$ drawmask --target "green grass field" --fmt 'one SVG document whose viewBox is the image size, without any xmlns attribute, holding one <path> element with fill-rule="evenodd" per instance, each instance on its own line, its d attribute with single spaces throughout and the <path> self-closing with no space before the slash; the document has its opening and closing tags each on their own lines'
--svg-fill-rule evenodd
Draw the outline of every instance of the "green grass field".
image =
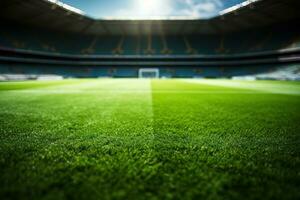
<svg viewBox="0 0 300 200">
<path fill-rule="evenodd" d="M 44 82 L 18 82 L 0 83 L 0 199 L 178 199 L 300 199 L 300 83 L 263 81 L 249 82 L 222 80 L 182 80 L 92 79 L 90 80 L 71 80 Z"/>
</svg>

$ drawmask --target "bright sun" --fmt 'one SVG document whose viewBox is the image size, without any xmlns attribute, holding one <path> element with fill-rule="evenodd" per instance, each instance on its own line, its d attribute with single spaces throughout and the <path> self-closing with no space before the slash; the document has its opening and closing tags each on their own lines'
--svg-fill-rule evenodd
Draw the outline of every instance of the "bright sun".
<svg viewBox="0 0 300 200">
<path fill-rule="evenodd" d="M 135 11 L 137 12 L 139 16 L 147 16 L 160 15 L 164 15 L 166 7 L 168 7 L 168 0 L 134 0 L 136 1 L 135 5 L 137 10 Z"/>
</svg>

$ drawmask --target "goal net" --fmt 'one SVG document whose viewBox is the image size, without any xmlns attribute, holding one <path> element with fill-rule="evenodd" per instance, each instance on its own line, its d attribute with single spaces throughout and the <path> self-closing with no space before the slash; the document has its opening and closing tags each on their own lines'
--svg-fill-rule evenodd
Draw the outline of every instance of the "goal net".
<svg viewBox="0 0 300 200">
<path fill-rule="evenodd" d="M 139 78 L 159 78 L 159 69 L 153 68 L 141 68 L 143 69 L 139 69 Z"/>
</svg>

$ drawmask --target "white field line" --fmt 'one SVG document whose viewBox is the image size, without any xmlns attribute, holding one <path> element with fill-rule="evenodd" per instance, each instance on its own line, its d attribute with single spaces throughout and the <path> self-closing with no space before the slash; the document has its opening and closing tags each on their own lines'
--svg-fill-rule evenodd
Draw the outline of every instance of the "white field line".
<svg viewBox="0 0 300 200">
<path fill-rule="evenodd" d="M 291 95 L 300 95 L 300 87 L 295 85 L 281 85 L 277 83 L 274 84 L 270 83 L 263 83 L 252 81 L 240 81 L 220 80 L 182 80 L 182 81 L 195 84 L 200 84 L 216 86 L 221 87 L 233 88 L 240 89 L 244 89 L 250 91 L 256 91 L 262 93 L 282 94 Z M 242 93 L 242 91 L 235 91 L 238 93 Z"/>
</svg>

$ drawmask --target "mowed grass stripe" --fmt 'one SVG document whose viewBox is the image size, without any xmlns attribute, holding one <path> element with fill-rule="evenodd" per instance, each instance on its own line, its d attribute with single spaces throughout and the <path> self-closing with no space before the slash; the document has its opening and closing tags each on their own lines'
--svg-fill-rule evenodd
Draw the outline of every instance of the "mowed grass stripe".
<svg viewBox="0 0 300 200">
<path fill-rule="evenodd" d="M 108 90 L 85 90 L 71 89 L 65 90 L 61 89 L 55 90 L 47 90 L 35 89 L 33 90 L 27 90 L 17 91 L 19 93 L 29 93 L 44 94 L 42 93 L 49 94 L 80 94 L 78 93 L 84 94 L 111 93 L 127 93 L 131 94 L 140 93 L 144 93 L 146 94 L 150 92 L 147 90 L 116 90 L 112 91 Z M 155 93 L 171 93 L 192 94 L 263 94 L 268 93 L 270 92 L 256 91 L 222 91 L 224 90 L 216 91 L 208 91 L 188 90 L 189 91 L 183 90 L 156 90 L 151 92 L 152 94 Z M 12 93 L 17 92 L 15 91 L 9 91 Z"/>
<path fill-rule="evenodd" d="M 27 81 L 9 82 L 0 82 L 0 93 L 1 91 L 16 90 L 37 89 L 41 88 L 44 89 L 45 89 L 49 87 L 56 87 L 56 86 L 60 87 L 64 85 L 77 84 L 81 85 L 86 82 L 91 82 L 91 80 L 87 79 L 83 79 L 79 82 L 78 80 L 74 79 L 70 79 L 68 80 L 50 81 Z"/>
<path fill-rule="evenodd" d="M 241 89 L 253 91 L 278 94 L 293 95 L 300 95 L 300 83 L 298 82 L 270 81 L 240 81 L 218 80 L 209 80 L 206 79 L 202 80 L 182 80 L 185 82 L 197 84 L 202 84 L 212 86 L 216 86 L 220 88 L 231 88 L 232 90 L 237 89 Z"/>
<path fill-rule="evenodd" d="M 260 198 L 263 191 L 265 198 L 283 198 L 287 199 L 300 196 L 295 183 L 299 182 L 299 176 L 296 168 L 299 164 L 299 134 L 300 126 L 298 122 L 300 118 L 300 104 L 298 96 L 293 96 L 270 94 L 250 95 L 242 92 L 233 96 L 230 94 L 226 95 L 212 94 L 208 95 L 194 94 L 173 94 L 167 93 L 163 94 L 153 93 L 154 117 L 154 126 L 156 149 L 161 166 L 158 172 L 164 186 L 164 194 L 175 197 L 172 188 L 176 188 L 176 198 L 194 197 L 200 198 L 223 199 L 247 198 L 251 199 Z M 197 85 L 190 83 L 184 83 L 180 80 L 173 80 L 174 84 L 167 81 L 156 80 L 152 84 L 155 91 L 163 87 L 174 90 L 185 87 L 188 89 L 197 87 L 201 90 L 211 89 L 219 90 L 224 87 Z"/>
<path fill-rule="evenodd" d="M 59 95 L 45 94 L 3 93 L 0 98 L 1 144 L 1 180 L 7 180 L 1 185 L 0 196 L 10 196 L 14 198 L 26 197 L 31 198 L 51 198 L 51 194 L 63 198 L 70 196 L 81 198 L 87 197 L 97 199 L 101 196 L 108 197 L 121 197 L 125 195 L 134 195 L 134 189 L 142 186 L 142 176 L 148 176 L 146 164 L 147 165 L 148 146 L 152 141 L 152 113 L 150 80 L 141 81 L 133 80 L 117 80 L 114 84 L 108 85 L 113 89 L 138 89 L 149 90 L 148 94 L 126 94 L 109 92 L 105 94 L 101 93 L 95 94 L 63 94 Z M 106 80 L 100 80 L 98 88 L 101 89 L 105 84 Z M 80 87 L 80 84 L 75 84 L 74 87 Z"/>
</svg>

